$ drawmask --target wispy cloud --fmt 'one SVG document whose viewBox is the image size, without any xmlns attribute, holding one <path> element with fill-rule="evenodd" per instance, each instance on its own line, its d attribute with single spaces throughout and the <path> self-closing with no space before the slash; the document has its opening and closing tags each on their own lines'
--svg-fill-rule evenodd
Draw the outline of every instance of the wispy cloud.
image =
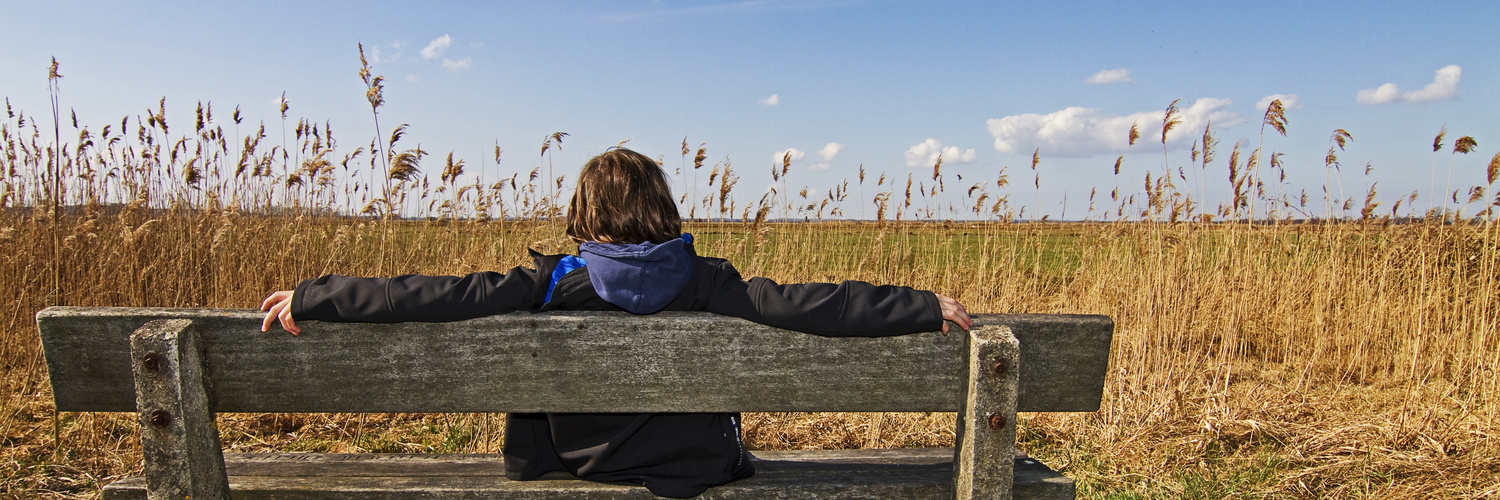
<svg viewBox="0 0 1500 500">
<path fill-rule="evenodd" d="M 759 100 L 759 104 L 767 106 L 775 106 L 779 105 L 779 94 L 774 94 L 766 98 Z"/>
<path fill-rule="evenodd" d="M 1297 94 L 1272 94 L 1261 99 L 1256 105 L 1256 109 L 1263 112 L 1267 109 L 1272 101 L 1276 100 L 1280 100 L 1284 109 L 1291 110 L 1301 108 Z"/>
<path fill-rule="evenodd" d="M 810 165 L 807 169 L 815 171 L 827 171 L 831 166 L 831 160 L 848 146 L 845 144 L 829 142 L 822 149 L 817 152 L 818 157 L 823 161 Z"/>
<path fill-rule="evenodd" d="M 1392 83 L 1386 83 L 1378 87 L 1370 89 L 1364 89 L 1359 91 L 1356 97 L 1357 103 L 1368 105 L 1375 105 L 1384 104 L 1396 101 L 1400 99 L 1400 93 L 1396 84 Z"/>
<path fill-rule="evenodd" d="M 831 142 L 826 145 L 818 152 L 818 156 L 824 161 L 830 161 L 848 146 L 845 144 Z"/>
<path fill-rule="evenodd" d="M 790 149 L 783 150 L 774 154 L 772 160 L 774 165 L 782 165 L 789 152 L 790 155 L 790 160 L 793 164 L 806 157 L 806 153 L 796 148 L 788 148 Z"/>
<path fill-rule="evenodd" d="M 1366 105 L 1377 105 L 1395 102 L 1420 102 L 1432 100 L 1442 100 L 1455 98 L 1458 94 L 1458 88 L 1462 71 L 1461 67 L 1457 65 L 1449 65 L 1436 71 L 1433 81 L 1420 90 L 1401 92 L 1395 83 L 1386 83 L 1375 88 L 1360 90 L 1357 95 L 1357 102 Z"/>
<path fill-rule="evenodd" d="M 1125 152 L 1129 150 L 1128 137 L 1132 124 L 1138 125 L 1142 141 L 1154 137 L 1159 141 L 1164 111 L 1139 112 L 1126 115 L 1107 115 L 1094 108 L 1071 107 L 1048 114 L 1023 114 L 988 120 L 988 129 L 995 139 L 994 148 L 1001 153 L 1029 153 L 1038 147 L 1045 154 L 1067 157 L 1084 157 L 1097 154 Z M 1245 122 L 1245 118 L 1225 109 L 1232 101 L 1226 99 L 1200 98 L 1178 115 L 1182 121 L 1168 137 L 1168 147 L 1183 147 L 1195 134 L 1211 121 L 1215 127 L 1226 127 Z"/>
<path fill-rule="evenodd" d="M 1450 65 L 1436 71 L 1434 81 L 1425 86 L 1422 90 L 1403 93 L 1401 97 L 1408 102 L 1419 102 L 1433 100 L 1451 99 L 1457 96 L 1462 70 L 1459 65 Z"/>
<path fill-rule="evenodd" d="M 635 21 L 644 19 L 709 14 L 734 14 L 756 12 L 791 11 L 803 11 L 844 7 L 867 3 L 867 0 L 752 0 L 748 1 L 721 2 L 687 7 L 603 15 L 604 19 L 618 21 Z M 649 5 L 659 5 L 653 2 Z"/>
<path fill-rule="evenodd" d="M 469 68 L 472 62 L 471 58 L 467 57 L 459 60 L 454 60 L 445 58 L 441 64 L 443 68 L 451 72 L 455 72 Z"/>
<path fill-rule="evenodd" d="M 936 162 L 940 155 L 945 163 L 966 163 L 975 161 L 978 153 L 972 147 L 966 150 L 953 146 L 943 146 L 941 142 L 933 138 L 928 138 L 923 142 L 913 146 L 905 152 L 906 166 L 911 167 L 932 167 Z"/>
<path fill-rule="evenodd" d="M 1100 84 L 1123 83 L 1135 83 L 1135 79 L 1131 75 L 1129 70 L 1125 68 L 1102 70 L 1087 78 L 1084 83 L 1092 85 Z"/>
<path fill-rule="evenodd" d="M 404 52 L 402 43 L 398 41 L 383 45 L 391 51 L 389 52 L 382 50 L 382 45 L 371 45 L 367 52 L 368 60 L 371 65 L 376 65 L 387 62 L 392 62 L 397 61 Z"/>
<path fill-rule="evenodd" d="M 440 57 L 452 44 L 453 40 L 449 35 L 445 34 L 433 40 L 425 47 L 422 49 L 421 53 L 424 59 L 434 59 Z"/>
</svg>

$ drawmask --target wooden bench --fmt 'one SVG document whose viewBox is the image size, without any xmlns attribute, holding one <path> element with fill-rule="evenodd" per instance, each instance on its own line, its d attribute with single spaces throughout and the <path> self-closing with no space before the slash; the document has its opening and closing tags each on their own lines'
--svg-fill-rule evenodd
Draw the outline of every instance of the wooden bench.
<svg viewBox="0 0 1500 500">
<path fill-rule="evenodd" d="M 1064 315 L 975 315 L 975 329 L 946 336 L 935 332 L 880 338 L 831 338 L 792 332 L 707 313 L 663 313 L 645 316 L 603 312 L 514 313 L 459 322 L 387 324 L 299 322 L 303 335 L 258 332 L 262 313 L 248 310 L 51 307 L 36 314 L 58 411 L 137 411 L 141 423 L 145 474 L 105 486 L 104 499 L 149 498 L 254 498 L 652 498 L 646 488 L 583 481 L 558 472 L 534 481 L 507 481 L 499 455 L 222 453 L 214 412 L 732 412 L 737 411 L 958 412 L 957 448 L 884 450 L 758 451 L 754 477 L 709 489 L 704 498 L 1073 498 L 1073 481 L 1032 460 L 1014 457 L 1016 412 L 1096 411 L 1100 403 L 1113 326 L 1108 317 Z"/>
</svg>

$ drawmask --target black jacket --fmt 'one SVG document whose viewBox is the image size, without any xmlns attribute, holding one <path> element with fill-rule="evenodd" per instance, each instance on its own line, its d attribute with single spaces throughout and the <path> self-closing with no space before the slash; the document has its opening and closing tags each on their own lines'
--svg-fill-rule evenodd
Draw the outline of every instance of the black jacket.
<svg viewBox="0 0 1500 500">
<path fill-rule="evenodd" d="M 503 451 L 508 478 L 530 480 L 548 472 L 564 470 L 587 480 L 641 484 L 660 496 L 691 497 L 710 487 L 754 474 L 739 438 L 739 414 L 509 414 Z M 597 294 L 586 267 L 573 270 L 557 281 L 550 301 L 545 301 L 553 272 L 562 256 L 531 253 L 537 268 L 516 267 L 505 273 L 483 272 L 460 277 L 407 275 L 390 278 L 359 278 L 329 275 L 299 283 L 292 304 L 292 316 L 299 320 L 387 322 L 416 321 L 453 321 L 523 310 L 620 310 Z M 746 282 L 727 260 L 692 256 L 691 279 L 663 310 L 715 312 L 773 326 L 828 336 L 885 336 L 937 330 L 942 326 L 941 310 L 933 292 L 854 281 L 781 285 L 759 276 Z"/>
</svg>

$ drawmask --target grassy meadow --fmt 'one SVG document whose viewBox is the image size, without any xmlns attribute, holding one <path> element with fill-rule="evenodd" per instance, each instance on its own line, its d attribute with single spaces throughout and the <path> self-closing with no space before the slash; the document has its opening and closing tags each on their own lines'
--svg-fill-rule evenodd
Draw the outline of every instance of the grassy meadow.
<svg viewBox="0 0 1500 500">
<path fill-rule="evenodd" d="M 1234 200 L 1204 208 L 1194 181 L 1181 171 L 1122 181 L 1143 186 L 1136 194 L 1116 192 L 1083 222 L 1028 221 L 1011 199 L 1006 172 L 970 187 L 934 168 L 930 180 L 861 173 L 856 185 L 873 200 L 850 198 L 848 184 L 822 195 L 789 187 L 787 164 L 772 172 L 782 188 L 749 204 L 733 197 L 736 174 L 727 161 L 710 165 L 684 141 L 676 174 L 708 174 L 711 193 L 683 193 L 683 209 L 702 254 L 728 258 L 745 274 L 790 282 L 853 279 L 931 289 L 956 297 L 972 311 L 1109 314 L 1117 327 L 1102 410 L 1089 414 L 1032 414 L 1020 420 L 1020 447 L 1076 480 L 1085 498 L 1471 498 L 1500 496 L 1500 290 L 1500 236 L 1489 199 L 1494 184 L 1461 189 L 1440 207 L 1417 214 L 1416 199 L 1385 208 L 1369 194 L 1312 203 L 1280 194 L 1276 155 L 1232 148 L 1228 161 Z M 297 119 L 293 141 L 271 145 L 264 128 L 230 136 L 201 103 L 196 125 L 168 127 L 164 99 L 156 112 L 92 130 L 58 110 L 42 119 L 10 109 L 0 131 L 0 287 L 13 293 L 0 304 L 0 495 L 19 498 L 93 498 L 106 483 L 141 469 L 134 415 L 54 411 L 33 315 L 47 305 L 253 307 L 268 293 L 318 275 L 454 274 L 527 265 L 525 250 L 572 251 L 557 216 L 567 181 L 535 169 L 495 182 L 460 183 L 463 159 L 424 160 L 428 152 L 400 147 L 400 127 L 367 148 L 337 149 L 328 126 Z M 225 414 L 218 419 L 225 445 L 235 451 L 495 452 L 503 439 L 503 414 Z M 952 414 L 750 414 L 745 419 L 745 442 L 754 449 L 903 447 L 952 445 Z M 1207 167 L 1221 151 L 1207 130 L 1191 158 Z M 380 107 L 380 79 L 364 73 L 373 112 Z M 844 221 L 857 205 L 874 209 L 874 221 Z M 1328 169 L 1345 143 L 1337 131 L 1330 143 Z M 1474 149 L 1474 138 L 1455 140 L 1449 155 Z M 544 140 L 542 155 L 567 137 L 559 132 Z M 1284 131 L 1284 118 L 1267 113 L 1266 124 Z M 1488 164 L 1491 182 L 1500 170 L 1499 155 Z"/>
</svg>

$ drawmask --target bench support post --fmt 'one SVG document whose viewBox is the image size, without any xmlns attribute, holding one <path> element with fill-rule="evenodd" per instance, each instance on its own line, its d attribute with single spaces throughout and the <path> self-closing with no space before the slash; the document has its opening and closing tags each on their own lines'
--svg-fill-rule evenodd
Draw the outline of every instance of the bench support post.
<svg viewBox="0 0 1500 500">
<path fill-rule="evenodd" d="M 1016 403 L 1018 383 L 1019 343 L 1007 326 L 987 326 L 974 328 L 969 334 L 966 387 L 957 422 L 956 453 L 954 472 L 955 491 L 957 499 L 1010 499 L 1014 478 L 1014 445 L 1016 437 Z"/>
<path fill-rule="evenodd" d="M 209 404 L 197 336 L 192 321 L 183 319 L 152 320 L 131 335 L 132 370 L 137 391 L 136 402 L 141 434 L 148 499 L 229 499 L 229 491 L 219 436 L 214 423 L 214 414 Z"/>
</svg>

